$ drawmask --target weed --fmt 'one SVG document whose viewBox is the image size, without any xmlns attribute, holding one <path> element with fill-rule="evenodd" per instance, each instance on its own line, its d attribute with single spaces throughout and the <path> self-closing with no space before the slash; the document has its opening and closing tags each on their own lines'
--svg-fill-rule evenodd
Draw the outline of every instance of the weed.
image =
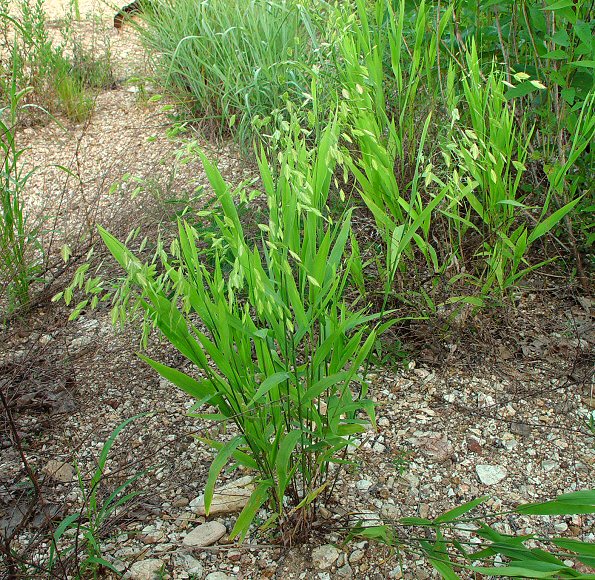
<svg viewBox="0 0 595 580">
<path fill-rule="evenodd" d="M 50 574 L 58 572 L 70 554 L 75 555 L 76 578 L 99 578 L 103 574 L 102 569 L 107 569 L 119 573 L 102 555 L 101 538 L 105 524 L 116 515 L 131 501 L 141 493 L 137 491 L 128 491 L 131 485 L 146 473 L 137 473 L 115 489 L 103 500 L 100 495 L 100 489 L 110 451 L 121 431 L 134 421 L 148 415 L 144 413 L 125 420 L 115 428 L 105 442 L 98 457 L 96 470 L 88 482 L 84 480 L 79 465 L 75 464 L 79 487 L 83 504 L 81 511 L 69 515 L 59 524 L 53 534 L 48 558 L 47 569 Z M 85 556 L 79 559 L 79 541 L 85 552 Z M 67 539 L 67 546 L 62 545 Z M 75 539 L 69 540 L 73 535 Z"/>
<path fill-rule="evenodd" d="M 181 223 L 174 258 L 163 263 L 176 295 L 168 297 L 156 279 L 154 266 L 143 264 L 105 230 L 101 231 L 105 243 L 144 295 L 144 304 L 161 331 L 181 353 L 202 370 L 205 378 L 198 380 L 143 356 L 144 360 L 162 375 L 198 400 L 198 405 L 208 402 L 218 408 L 217 415 L 197 415 L 234 422 L 239 433 L 226 442 L 202 439 L 218 451 L 210 470 L 205 492 L 205 504 L 208 512 L 217 478 L 229 459 L 256 471 L 254 492 L 236 522 L 231 536 L 245 537 L 260 507 L 267 502 L 272 512 L 263 527 L 282 526 L 286 542 L 308 530 L 317 499 L 332 487 L 333 464 L 341 462 L 336 455 L 350 444 L 352 435 L 365 431 L 368 420 L 374 421 L 373 403 L 366 398 L 367 384 L 359 371 L 374 343 L 377 333 L 367 325 L 377 317 L 349 310 L 342 297 L 351 258 L 344 255 L 350 227 L 350 211 L 337 225 L 328 223 L 324 215 L 333 169 L 338 125 L 331 122 L 314 156 L 297 136 L 282 164 L 285 169 L 276 180 L 265 157 L 260 158 L 261 176 L 269 204 L 269 223 L 260 225 L 263 235 L 260 245 L 248 247 L 230 191 L 218 172 L 203 155 L 203 164 L 223 210 L 224 218 L 216 218 L 219 234 L 214 272 L 206 269 L 197 250 L 197 232 L 189 223 Z M 203 333 L 190 323 L 189 315 L 198 315 L 209 334 Z"/>
<path fill-rule="evenodd" d="M 23 209 L 23 190 L 31 173 L 23 171 L 20 158 L 24 150 L 17 145 L 18 112 L 29 91 L 19 91 L 14 78 L 10 88 L 10 104 L 0 109 L 0 156 L 1 154 L 0 188 L 0 280 L 7 293 L 7 304 L 6 313 L 9 314 L 16 309 L 27 304 L 29 300 L 30 285 L 37 269 L 38 260 L 31 255 L 35 240 L 35 230 L 29 228 Z M 14 60 L 14 69 L 18 65 Z"/>
<path fill-rule="evenodd" d="M 405 534 L 399 535 L 397 528 L 388 525 L 382 526 L 358 527 L 353 531 L 353 535 L 385 543 L 400 550 L 422 555 L 444 579 L 455 580 L 461 577 L 458 572 L 463 573 L 465 578 L 476 574 L 493 577 L 554 578 L 591 578 L 591 574 L 583 574 L 574 568 L 578 562 L 590 567 L 593 563 L 593 545 L 576 539 L 540 537 L 533 534 L 524 536 L 504 535 L 488 524 L 488 520 L 512 514 L 524 516 L 536 515 L 541 516 L 585 514 L 595 513 L 595 489 L 559 495 L 555 500 L 539 503 L 522 504 L 512 511 L 481 517 L 468 517 L 468 513 L 482 505 L 489 498 L 480 497 L 446 512 L 433 519 L 412 517 L 402 518 L 397 522 L 399 527 L 412 532 L 410 539 Z M 457 538 L 457 530 L 462 528 L 472 535 L 472 540 Z M 524 545 L 532 540 L 540 542 L 544 547 L 528 547 Z"/>
</svg>

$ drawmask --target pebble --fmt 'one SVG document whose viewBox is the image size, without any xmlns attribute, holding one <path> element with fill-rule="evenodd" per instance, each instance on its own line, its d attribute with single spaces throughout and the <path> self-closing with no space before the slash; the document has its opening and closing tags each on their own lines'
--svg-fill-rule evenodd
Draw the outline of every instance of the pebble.
<svg viewBox="0 0 595 580">
<path fill-rule="evenodd" d="M 335 563 L 339 556 L 339 550 L 331 544 L 328 544 L 321 546 L 314 549 L 311 556 L 313 564 L 316 568 L 324 570 L 331 567 Z"/>
<path fill-rule="evenodd" d="M 205 580 L 235 580 L 237 576 L 232 576 L 220 571 L 216 571 L 208 574 L 205 578 Z"/>
<path fill-rule="evenodd" d="M 183 541 L 183 545 L 187 547 L 204 547 L 212 545 L 220 539 L 227 532 L 225 525 L 217 521 L 211 521 L 200 525 L 195 528 L 184 537 Z"/>
<path fill-rule="evenodd" d="M 350 554 L 349 559 L 350 564 L 354 564 L 362 560 L 365 554 L 363 550 L 359 549 L 356 549 Z"/>
<path fill-rule="evenodd" d="M 544 460 L 542 463 L 542 468 L 545 472 L 549 472 L 554 470 L 558 468 L 559 467 L 559 463 L 555 461 L 551 460 Z"/>
<path fill-rule="evenodd" d="M 454 449 L 447 436 L 445 433 L 434 433 L 430 432 L 410 439 L 411 443 L 416 447 L 420 449 L 421 452 L 435 462 L 442 463 L 446 461 L 452 457 L 454 453 Z"/>
<path fill-rule="evenodd" d="M 251 476 L 247 476 L 222 487 L 214 492 L 208 515 L 213 515 L 239 512 L 245 507 L 253 491 L 254 487 Z M 191 510 L 199 515 L 206 515 L 204 494 L 189 503 Z"/>
<path fill-rule="evenodd" d="M 362 479 L 358 481 L 357 480 L 356 485 L 357 489 L 364 492 L 368 491 L 369 488 L 374 484 L 370 481 L 365 479 Z"/>
<path fill-rule="evenodd" d="M 131 566 L 129 571 L 126 576 L 131 580 L 154 580 L 157 575 L 164 567 L 164 563 L 158 559 L 147 559 L 136 562 Z"/>
<path fill-rule="evenodd" d="M 52 479 L 60 483 L 69 483 L 73 481 L 75 477 L 75 469 L 68 463 L 56 460 L 49 460 L 42 469 L 43 473 Z"/>
<path fill-rule="evenodd" d="M 476 465 L 476 472 L 481 483 L 485 485 L 494 485 L 498 483 L 504 479 L 507 475 L 507 470 L 503 467 L 499 465 Z"/>
</svg>

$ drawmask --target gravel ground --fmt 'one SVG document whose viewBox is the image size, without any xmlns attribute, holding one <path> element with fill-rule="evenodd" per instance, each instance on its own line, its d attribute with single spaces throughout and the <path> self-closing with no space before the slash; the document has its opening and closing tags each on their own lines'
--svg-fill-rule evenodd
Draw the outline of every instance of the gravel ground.
<svg viewBox="0 0 595 580">
<path fill-rule="evenodd" d="M 507 360 L 486 357 L 484 352 L 457 353 L 453 343 L 444 347 L 453 352 L 440 366 L 417 365 L 412 361 L 404 368 L 377 368 L 370 376 L 371 392 L 378 404 L 378 430 L 363 438 L 353 455 L 354 467 L 342 473 L 332 500 L 321 511 L 309 544 L 285 548 L 269 545 L 257 534 L 242 546 L 229 543 L 225 535 L 209 547 L 186 546 L 183 538 L 206 519 L 196 513 L 196 499 L 202 492 L 212 454 L 190 435 L 205 432 L 225 439 L 234 433 L 187 417 L 190 399 L 146 368 L 134 355 L 137 337 L 131 332 L 114 334 L 106 311 L 65 324 L 66 312 L 39 311 L 38 322 L 2 360 L 16 364 L 27 361 L 28 369 L 15 391 L 28 394 L 44 389 L 45 409 L 37 399 L 22 401 L 16 419 L 25 445 L 27 458 L 40 476 L 45 499 L 57 518 L 80 507 L 80 493 L 67 474 L 64 483 L 47 474 L 50 460 L 72 464 L 75 457 L 83 472 L 90 474 L 103 441 L 120 421 L 142 412 L 155 412 L 134 422 L 114 448 L 108 471 L 108 486 L 150 467 L 138 486 L 146 492 L 104 542 L 104 556 L 133 578 L 143 578 L 143 567 L 160 564 L 172 578 L 202 578 L 215 571 L 237 578 L 303 578 L 304 571 L 318 578 L 425 578 L 434 576 L 424 563 L 407 554 L 400 560 L 386 548 L 355 540 L 343 546 L 345 524 L 360 520 L 389 523 L 405 516 L 431 517 L 478 496 L 489 495 L 487 511 L 508 510 L 523 501 L 538 501 L 592 486 L 595 457 L 594 441 L 581 422 L 593 408 L 589 359 L 594 340 L 592 331 L 570 339 L 553 329 L 548 336 L 541 334 L 540 322 L 560 331 L 571 312 L 575 323 L 590 321 L 583 308 L 565 301 L 550 304 L 564 314 L 555 319 L 550 308 L 539 317 L 542 299 L 528 297 L 523 310 L 517 313 L 519 326 L 531 316 L 538 334 L 521 337 Z M 595 542 L 594 518 L 575 516 L 538 519 L 526 517 L 505 518 L 497 524 L 503 533 L 565 535 Z M 2 500 L 5 510 L 19 502 L 19 484 L 25 478 L 16 448 L 5 438 L 2 445 Z M 149 354 L 184 369 L 183 361 L 165 344 L 153 343 Z M 47 554 L 48 545 L 36 542 L 33 528 L 20 535 L 21 547 L 35 546 L 36 555 Z M 236 516 L 232 513 L 211 517 L 230 531 Z"/>
</svg>

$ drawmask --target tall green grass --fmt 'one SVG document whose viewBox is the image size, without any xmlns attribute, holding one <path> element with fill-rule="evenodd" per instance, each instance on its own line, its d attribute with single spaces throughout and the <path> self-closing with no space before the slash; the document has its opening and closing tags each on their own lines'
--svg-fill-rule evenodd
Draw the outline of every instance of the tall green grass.
<svg viewBox="0 0 595 580">
<path fill-rule="evenodd" d="M 275 127 L 273 112 L 284 112 L 286 101 L 307 102 L 312 76 L 312 66 L 324 63 L 326 47 L 320 41 L 315 23 L 317 18 L 305 2 L 304 6 L 292 0 L 249 0 L 243 3 L 232 0 L 157 0 L 148 8 L 145 17 L 148 27 L 141 29 L 146 45 L 155 56 L 161 79 L 169 86 L 182 91 L 195 118 L 209 123 L 222 132 L 233 130 L 240 142 L 248 145 L 262 133 L 274 133 Z"/>
<path fill-rule="evenodd" d="M 0 312 L 7 315 L 29 302 L 30 287 L 37 265 L 33 250 L 35 246 L 35 232 L 29 228 L 23 208 L 23 192 L 31 172 L 24 172 L 20 158 L 25 150 L 17 144 L 18 112 L 28 91 L 19 91 L 14 77 L 10 90 L 10 103 L 0 109 L 0 290 L 0 300 L 5 303 L 1 305 Z M 14 67 L 18 66 L 15 60 Z"/>
</svg>

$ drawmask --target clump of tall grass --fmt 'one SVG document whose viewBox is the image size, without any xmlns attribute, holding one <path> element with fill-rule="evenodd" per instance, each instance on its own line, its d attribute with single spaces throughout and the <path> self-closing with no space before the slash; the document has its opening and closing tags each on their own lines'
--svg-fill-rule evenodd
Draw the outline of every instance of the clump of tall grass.
<svg viewBox="0 0 595 580">
<path fill-rule="evenodd" d="M 272 133 L 276 127 L 271 112 L 284 110 L 286 101 L 303 102 L 308 100 L 313 65 L 326 65 L 326 45 L 319 40 L 314 12 L 293 0 L 251 0 L 244 2 L 229 0 L 156 0 L 147 7 L 145 18 L 147 26 L 141 30 L 145 43 L 156 58 L 160 77 L 168 86 L 184 93 L 194 117 L 209 122 L 221 132 L 232 130 L 243 144 L 248 145 L 262 133 Z"/>
<path fill-rule="evenodd" d="M 28 91 L 19 91 L 14 79 L 11 86 L 9 104 L 0 108 L 0 313 L 8 315 L 18 308 L 29 303 L 30 286 L 37 268 L 37 262 L 33 256 L 32 250 L 35 245 L 35 231 L 30 228 L 23 210 L 23 191 L 31 172 L 24 172 L 20 159 L 24 150 L 17 145 L 18 110 Z"/>
<path fill-rule="evenodd" d="M 73 14 L 68 12 L 61 27 L 62 41 L 52 41 L 49 35 L 43 0 L 17 0 L 11 12 L 8 0 L 0 0 L 0 38 L 3 46 L 0 52 L 0 104 L 9 102 L 12 83 L 15 82 L 19 90 L 32 89 L 27 91 L 27 100 L 53 113 L 62 112 L 69 118 L 78 122 L 87 118 L 94 106 L 93 92 L 97 89 L 109 88 L 113 83 L 113 77 L 109 42 L 100 43 L 96 41 L 94 30 L 92 48 L 86 48 L 73 36 L 72 25 Z"/>
<path fill-rule="evenodd" d="M 268 223 L 259 224 L 263 239 L 251 246 L 247 241 L 229 188 L 216 168 L 202 155 L 203 164 L 224 215 L 216 218 L 219 234 L 214 241 L 215 254 L 213 267 L 198 250 L 199 234 L 189 222 L 181 222 L 172 257 L 162 259 L 167 282 L 157 276 L 155 264 L 142 263 L 106 230 L 101 231 L 103 239 L 142 296 L 142 304 L 159 329 L 184 356 L 203 372 L 199 380 L 159 362 L 142 357 L 160 374 L 197 399 L 196 410 L 206 403 L 217 407 L 217 414 L 196 413 L 200 418 L 234 422 L 238 433 L 227 442 L 203 440 L 217 451 L 206 486 L 205 503 L 208 511 L 217 477 L 229 460 L 254 472 L 255 490 L 236 523 L 231 536 L 245 536 L 263 503 L 271 509 L 263 528 L 283 527 L 286 541 L 309 528 L 317 501 L 331 491 L 334 476 L 353 437 L 374 421 L 374 405 L 367 397 L 367 385 L 361 369 L 375 341 L 377 331 L 369 325 L 377 316 L 350 309 L 343 296 L 354 258 L 348 251 L 351 210 L 335 223 L 330 220 L 326 206 L 338 152 L 338 124 L 331 120 L 314 152 L 308 150 L 298 124 L 291 133 L 293 140 L 281 155 L 280 171 L 275 171 L 262 154 L 259 171 L 268 203 Z M 198 317 L 201 327 L 192 322 Z"/>
</svg>

